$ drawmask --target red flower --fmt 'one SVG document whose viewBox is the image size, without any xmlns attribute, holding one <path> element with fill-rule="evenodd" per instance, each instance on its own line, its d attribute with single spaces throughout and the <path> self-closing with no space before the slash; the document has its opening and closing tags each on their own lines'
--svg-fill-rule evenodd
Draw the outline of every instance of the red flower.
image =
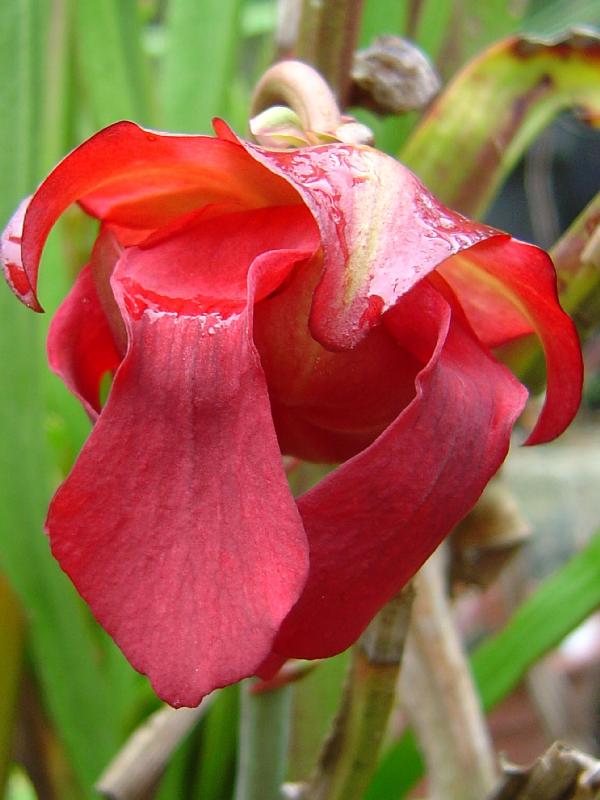
<svg viewBox="0 0 600 800">
<path fill-rule="evenodd" d="M 529 443 L 545 442 L 563 430 L 579 406 L 581 356 L 574 328 L 558 305 L 552 264 L 542 251 L 443 208 L 402 165 L 370 148 L 335 143 L 291 152 L 272 152 L 240 142 L 220 122 L 216 138 L 158 134 L 123 121 L 101 131 L 70 154 L 11 219 L 3 238 L 3 260 L 11 289 L 29 306 L 40 311 L 35 291 L 38 262 L 49 229 L 67 206 L 76 201 L 102 224 L 93 252 L 52 323 L 48 345 L 50 364 L 84 405 L 96 424 L 73 469 L 52 500 L 47 521 L 52 550 L 98 618 L 137 669 L 148 674 L 158 694 L 174 705 L 194 705 L 210 690 L 252 674 L 287 657 L 326 657 L 351 645 L 375 613 L 406 582 L 475 501 L 506 455 L 511 429 L 526 400 L 525 388 L 491 355 L 490 348 L 535 331 L 544 346 L 548 368 L 547 402 Z M 306 459 L 344 463 L 295 503 L 287 487 L 279 451 Z M 109 400 L 101 409 L 98 384 L 107 371 L 115 374 Z"/>
</svg>

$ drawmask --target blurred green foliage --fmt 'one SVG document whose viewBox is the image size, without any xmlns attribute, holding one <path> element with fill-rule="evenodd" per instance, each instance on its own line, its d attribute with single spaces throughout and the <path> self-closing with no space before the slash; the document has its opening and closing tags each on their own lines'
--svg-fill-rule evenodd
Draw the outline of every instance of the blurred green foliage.
<svg viewBox="0 0 600 800">
<path fill-rule="evenodd" d="M 0 738 L 0 781 L 7 780 L 15 721 L 24 729 L 10 681 L 21 674 L 21 701 L 53 747 L 39 770 L 45 770 L 47 796 L 64 800 L 94 797 L 92 784 L 132 730 L 158 705 L 145 680 L 132 671 L 110 639 L 101 631 L 51 557 L 42 529 L 49 497 L 70 466 L 89 428 L 83 413 L 45 366 L 44 339 L 47 322 L 76 273 L 93 229 L 75 210 L 52 234 L 43 260 L 41 296 L 49 315 L 43 320 L 19 305 L 8 291 L 0 290 L 0 362 L 3 380 L 0 398 L 0 569 L 19 601 L 5 604 L 0 629 Z M 124 117 L 161 129 L 209 132 L 212 115 L 224 115 L 243 134 L 251 88 L 274 54 L 275 4 L 267 0 L 5 0 L 0 5 L 0 218 L 4 225 L 21 198 L 31 192 L 55 162 L 96 128 Z M 593 0 L 568 0 L 476 3 L 472 0 L 366 0 L 361 35 L 363 45 L 382 32 L 408 35 L 423 47 L 446 78 L 489 43 L 520 29 L 546 35 L 576 24 L 600 25 L 600 6 Z M 519 674 L 582 619 L 597 604 L 597 541 L 575 566 L 569 565 L 556 579 L 565 603 L 557 609 L 557 594 L 544 588 L 500 635 L 474 654 L 484 699 L 498 701 L 515 683 L 504 668 L 511 653 L 518 651 Z M 197 729 L 178 749 L 158 791 L 158 798 L 228 800 L 232 792 L 236 742 L 237 689 L 223 691 Z M 295 689 L 296 725 L 292 732 L 291 774 L 295 780 L 309 772 L 338 699 L 344 657 L 318 669 Z M 368 800 L 395 800 L 420 772 L 418 755 L 406 738 L 386 755 L 367 795 Z M 417 122 L 416 114 L 382 120 L 360 112 L 374 128 L 380 148 L 397 153 Z M 25 776 L 13 771 L 6 787 L 8 800 L 29 800 L 35 795 Z M 537 625 L 546 638 L 533 637 L 526 623 L 533 608 L 554 625 Z M 27 690 L 33 682 L 40 693 Z"/>
</svg>

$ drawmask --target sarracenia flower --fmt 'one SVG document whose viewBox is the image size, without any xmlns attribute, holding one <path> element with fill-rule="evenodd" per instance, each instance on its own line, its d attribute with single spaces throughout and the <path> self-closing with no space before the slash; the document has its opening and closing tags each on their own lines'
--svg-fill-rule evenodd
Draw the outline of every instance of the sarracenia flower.
<svg viewBox="0 0 600 800">
<path fill-rule="evenodd" d="M 528 443 L 544 442 L 561 432 L 574 416 L 580 398 L 581 358 L 574 327 L 558 305 L 553 266 L 545 252 L 444 208 L 401 164 L 369 147 L 337 143 L 278 153 L 241 142 L 220 122 L 215 137 L 166 135 L 121 122 L 102 130 L 66 157 L 16 213 L 3 235 L 2 256 L 9 285 L 22 301 L 37 311 L 36 278 L 41 250 L 54 221 L 74 201 L 101 224 L 90 258 L 52 321 L 48 343 L 49 363 L 86 408 L 95 425 L 73 468 L 52 500 L 46 524 L 55 557 L 135 668 L 147 674 L 158 694 L 173 705 L 195 705 L 208 691 L 253 674 L 266 674 L 287 657 L 316 658 L 334 654 L 351 645 L 379 608 L 399 590 L 473 504 L 506 455 L 511 432 L 528 392 L 492 354 L 492 348 L 536 332 L 545 351 L 548 379 L 546 403 Z M 314 488 L 294 501 L 286 482 L 281 453 L 318 462 L 342 463 Z M 101 408 L 98 389 L 105 373 L 115 375 L 108 400 Z"/>
</svg>

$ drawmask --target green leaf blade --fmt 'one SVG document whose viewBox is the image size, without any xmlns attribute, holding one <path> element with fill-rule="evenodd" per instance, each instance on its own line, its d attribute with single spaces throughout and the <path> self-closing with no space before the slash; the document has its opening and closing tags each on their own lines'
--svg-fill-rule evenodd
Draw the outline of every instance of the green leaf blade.
<svg viewBox="0 0 600 800">
<path fill-rule="evenodd" d="M 581 108 L 591 123 L 600 123 L 600 40 L 590 35 L 573 35 L 552 43 L 533 42 L 517 37 L 507 39 L 487 51 L 469 65 L 446 89 L 414 132 L 400 154 L 400 160 L 416 172 L 426 185 L 447 204 L 470 216 L 482 216 L 505 177 L 535 138 L 560 112 L 569 108 Z"/>
<path fill-rule="evenodd" d="M 162 73 L 161 96 L 165 127 L 184 132 L 209 132 L 211 119 L 215 116 L 221 115 L 227 110 L 227 93 L 234 76 L 235 60 L 241 38 L 241 0 L 172 0 L 169 5 L 166 26 L 167 41 Z"/>
<path fill-rule="evenodd" d="M 86 0 L 75 4 L 75 32 L 77 61 L 93 127 L 102 127 L 120 119 L 134 119 L 139 122 L 149 124 L 148 89 L 141 51 L 141 33 L 133 0 Z"/>
</svg>

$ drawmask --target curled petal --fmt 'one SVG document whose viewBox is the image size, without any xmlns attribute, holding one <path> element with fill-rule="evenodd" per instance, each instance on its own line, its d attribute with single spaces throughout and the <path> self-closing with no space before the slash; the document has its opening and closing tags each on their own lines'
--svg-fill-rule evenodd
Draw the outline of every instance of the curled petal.
<svg viewBox="0 0 600 800">
<path fill-rule="evenodd" d="M 53 318 L 49 330 L 47 347 L 50 366 L 62 379 L 66 385 L 81 402 L 91 418 L 95 419 L 100 411 L 99 389 L 102 377 L 108 372 L 113 372 L 118 366 L 121 359 L 114 342 L 109 325 L 97 295 L 90 267 L 86 266 L 80 273 L 75 283 Z"/>
<path fill-rule="evenodd" d="M 383 325 L 375 328 L 352 350 L 332 352 L 311 338 L 307 326 L 314 289 L 321 273 L 321 253 L 316 258 L 296 270 L 281 290 L 257 304 L 255 311 L 255 340 L 268 381 L 273 415 L 282 452 L 292 454 L 305 460 L 333 463 L 345 460 L 369 445 L 414 397 L 414 379 L 424 363 L 398 346 Z"/>
<path fill-rule="evenodd" d="M 7 283 L 13 292 L 22 302 L 33 310 L 38 312 L 42 310 L 22 261 L 21 247 L 24 221 L 31 199 L 27 198 L 22 201 L 4 229 L 0 242 L 0 260 Z"/>
<path fill-rule="evenodd" d="M 457 294 L 477 334 L 490 344 L 499 344 L 532 331 L 537 333 L 545 353 L 547 369 L 547 391 L 545 405 L 534 429 L 526 443 L 537 444 L 551 440 L 562 432 L 571 421 L 580 405 L 583 369 L 579 340 L 574 324 L 560 306 L 557 293 L 555 272 L 549 256 L 537 247 L 511 239 L 504 241 L 499 238 L 489 240 L 451 258 L 439 270 Z M 505 338 L 502 339 L 501 324 L 505 325 Z"/>
<path fill-rule="evenodd" d="M 162 310 L 180 313 L 196 313 L 215 312 L 226 314 L 241 310 L 246 305 L 248 267 L 260 255 L 262 267 L 254 299 L 256 303 L 278 288 L 295 263 L 312 255 L 320 246 L 318 231 L 311 215 L 303 205 L 293 205 L 225 214 L 215 218 L 202 216 L 165 238 L 162 231 L 127 251 L 127 267 L 120 280 L 127 283 L 128 303 L 139 301 L 140 308 L 156 306 Z"/>
<path fill-rule="evenodd" d="M 497 290 L 493 283 L 484 281 L 468 267 L 471 262 L 468 251 L 450 258 L 438 267 L 438 271 L 452 288 L 478 337 L 488 348 L 498 347 L 535 332 L 534 327 L 508 295 Z M 511 251 L 505 247 L 504 253 L 506 261 L 506 254 Z"/>
<path fill-rule="evenodd" d="M 7 268 L 16 278 L 11 282 L 18 296 L 28 305 L 39 310 L 39 305 L 35 296 L 39 258 L 50 229 L 63 211 L 74 202 L 81 201 L 86 211 L 106 221 L 130 228 L 153 229 L 206 204 L 226 201 L 231 208 L 250 208 L 299 202 L 298 194 L 285 182 L 251 158 L 240 145 L 212 137 L 171 135 L 146 130 L 130 122 L 118 122 L 100 131 L 73 151 L 57 166 L 36 191 L 26 211 L 19 251 L 9 260 L 13 267 Z M 21 235 L 9 229 L 9 238 Z M 6 264 L 7 256 L 3 247 L 3 259 Z"/>
<path fill-rule="evenodd" d="M 425 282 L 408 294 L 386 318 L 386 325 L 404 346 L 419 338 L 431 354 L 428 365 L 418 374 L 416 398 L 370 447 L 341 466 L 297 501 L 310 543 L 310 576 L 302 596 L 285 621 L 275 643 L 274 652 L 283 656 L 314 658 L 333 655 L 353 642 L 375 614 L 411 577 L 452 528 L 472 506 L 507 454 L 511 429 L 526 400 L 526 390 L 482 348 L 476 337 L 453 317 L 448 302 Z"/>
</svg>

